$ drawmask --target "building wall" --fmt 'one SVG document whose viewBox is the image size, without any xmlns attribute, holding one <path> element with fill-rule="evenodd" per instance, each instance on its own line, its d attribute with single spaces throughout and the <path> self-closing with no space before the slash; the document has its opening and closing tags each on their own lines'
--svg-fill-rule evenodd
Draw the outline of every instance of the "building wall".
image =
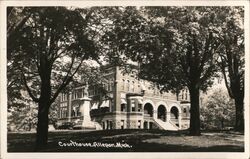
<svg viewBox="0 0 250 159">
<path fill-rule="evenodd" d="M 143 129 L 148 123 L 148 127 L 152 127 L 157 128 L 157 127 L 154 123 L 153 118 L 158 118 L 158 109 L 161 104 L 165 108 L 166 111 L 164 115 L 166 116 L 166 121 L 173 120 L 173 122 L 183 123 L 181 127 L 184 128 L 189 128 L 189 108 L 190 108 L 188 104 L 184 105 L 179 101 L 177 101 L 177 97 L 175 94 L 164 92 L 166 93 L 160 93 L 160 91 L 155 85 L 150 82 L 143 80 L 137 78 L 137 72 L 135 68 L 131 73 L 126 73 L 122 70 L 117 67 L 106 67 L 103 77 L 107 81 L 104 86 L 107 91 L 105 95 L 98 91 L 98 89 L 93 86 L 89 85 L 89 97 L 92 98 L 91 105 L 91 110 L 90 114 L 93 121 L 97 122 L 102 125 L 103 129 Z M 74 115 L 75 109 L 79 104 L 77 99 L 83 97 L 83 86 L 76 89 L 65 99 L 62 93 L 61 107 L 64 112 L 66 103 L 67 103 L 68 114 L 66 118 L 61 118 L 65 120 L 72 121 L 80 119 L 81 113 L 76 116 L 72 116 L 72 111 Z M 148 117 L 145 117 L 144 108 L 145 104 L 152 105 L 153 113 L 152 118 Z M 174 106 L 178 110 L 179 120 L 171 118 L 171 111 Z M 102 108 L 102 102 L 108 98 L 109 103 L 109 107 Z M 182 91 L 186 95 L 182 95 L 182 99 L 188 100 L 187 93 L 188 92 Z M 97 103 L 98 107 L 94 104 Z M 145 124 L 145 121 L 149 122 Z M 64 116 L 60 117 L 65 117 L 65 113 Z"/>
</svg>

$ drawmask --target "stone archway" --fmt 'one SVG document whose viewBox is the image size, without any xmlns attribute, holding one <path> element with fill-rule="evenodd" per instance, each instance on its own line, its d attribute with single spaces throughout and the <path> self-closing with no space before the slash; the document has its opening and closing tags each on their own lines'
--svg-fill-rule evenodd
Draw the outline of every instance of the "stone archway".
<svg viewBox="0 0 250 159">
<path fill-rule="evenodd" d="M 165 122 L 166 120 L 166 111 L 167 111 L 165 106 L 163 105 L 159 105 L 158 109 L 157 110 L 157 119 L 159 119 Z"/>
<path fill-rule="evenodd" d="M 180 120 L 181 119 L 180 114 L 181 113 L 177 106 L 172 106 L 170 109 L 170 119 L 171 123 L 172 123 L 179 127 L 181 125 Z"/>
<path fill-rule="evenodd" d="M 149 103 L 146 103 L 144 106 L 144 116 L 154 117 L 153 116 L 153 111 L 154 113 L 153 105 Z"/>
<path fill-rule="evenodd" d="M 173 119 L 178 119 L 179 117 L 179 111 L 177 107 L 176 106 L 172 106 L 174 107 L 171 107 L 170 112 L 170 118 Z"/>
</svg>

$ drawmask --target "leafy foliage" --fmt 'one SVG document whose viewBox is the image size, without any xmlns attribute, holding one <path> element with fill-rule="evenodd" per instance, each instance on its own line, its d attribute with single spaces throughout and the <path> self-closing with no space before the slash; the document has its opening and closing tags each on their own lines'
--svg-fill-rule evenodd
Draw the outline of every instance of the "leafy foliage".
<svg viewBox="0 0 250 159">
<path fill-rule="evenodd" d="M 230 21 L 235 20 L 239 25 L 242 21 L 237 18 L 237 11 L 241 7 L 142 7 L 139 9 L 135 7 L 123 7 L 119 13 L 122 15 L 112 17 L 116 20 L 112 20 L 113 28 L 107 31 L 105 36 L 105 40 L 110 47 L 114 49 L 112 56 L 120 52 L 119 56 L 127 55 L 125 57 L 139 62 L 140 70 L 140 77 L 157 83 L 159 87 L 166 91 L 171 91 L 177 93 L 184 87 L 188 87 L 191 97 L 191 131 L 195 134 L 199 134 L 200 121 L 199 108 L 199 94 L 200 90 L 204 91 L 213 84 L 213 78 L 218 76 L 218 61 L 221 57 L 216 53 L 220 52 L 224 54 L 222 50 L 228 49 L 227 47 L 223 48 L 221 46 L 228 43 L 223 38 L 222 34 L 226 34 L 228 38 L 231 37 L 235 38 L 235 36 L 229 36 L 233 33 L 241 34 L 242 30 L 232 30 L 233 26 Z M 237 40 L 240 42 L 243 40 Z"/>
<path fill-rule="evenodd" d="M 244 83 L 245 69 L 244 50 L 245 46 L 244 39 L 244 11 L 242 7 L 235 7 L 233 8 L 229 8 L 223 11 L 221 16 L 227 15 L 226 20 L 222 24 L 223 31 L 220 34 L 220 38 L 221 46 L 219 51 L 218 51 L 220 58 L 218 62 L 225 80 L 225 83 L 230 97 L 234 99 L 236 108 L 236 115 L 235 130 L 240 130 L 240 131 L 244 130 L 244 117 L 243 113 L 244 107 Z"/>
<path fill-rule="evenodd" d="M 205 129 L 223 129 L 226 127 L 233 127 L 234 125 L 233 121 L 235 120 L 235 108 L 233 100 L 229 98 L 228 92 L 220 88 L 219 89 L 215 89 L 211 94 L 207 96 L 207 99 L 204 104 L 201 108 L 201 114 L 202 124 Z"/>
<path fill-rule="evenodd" d="M 20 46 L 13 51 L 15 53 L 9 61 L 17 65 L 18 70 L 22 72 L 22 77 L 28 78 L 23 80 L 23 82 L 34 84 L 38 89 L 41 82 L 44 69 L 50 74 L 53 82 L 51 84 L 52 90 L 55 90 L 53 99 L 58 94 L 56 90 L 61 90 L 63 86 L 68 83 L 73 76 L 83 60 L 91 58 L 97 58 L 97 55 L 95 54 L 94 45 L 92 41 L 88 39 L 88 36 L 84 29 L 86 28 L 86 20 L 78 12 L 61 7 L 55 8 L 37 8 L 35 7 L 30 10 L 31 14 L 29 20 L 25 23 L 23 32 L 16 42 Z M 30 90 L 31 93 L 34 99 L 39 97 L 40 92 L 35 92 L 35 90 Z"/>
<path fill-rule="evenodd" d="M 73 8 L 57 7 L 28 7 L 24 9 L 27 14 L 27 18 L 21 26 L 21 33 L 19 29 L 14 29 L 15 39 L 8 37 L 8 48 L 10 48 L 12 43 L 16 43 L 14 49 L 8 49 L 8 54 L 12 56 L 7 60 L 9 65 L 8 70 L 9 74 L 8 79 L 21 79 L 21 85 L 24 86 L 32 100 L 38 104 L 37 144 L 38 148 L 42 145 L 46 145 L 48 132 L 48 119 L 49 109 L 61 91 L 71 82 L 84 61 L 84 60 L 93 59 L 98 60 L 98 55 L 93 40 L 89 34 L 88 22 L 89 12 L 84 15 Z M 9 26 L 16 26 L 16 19 L 23 19 L 15 12 L 10 12 L 10 16 L 8 16 L 8 22 Z M 21 7 L 16 7 L 17 12 Z"/>
</svg>

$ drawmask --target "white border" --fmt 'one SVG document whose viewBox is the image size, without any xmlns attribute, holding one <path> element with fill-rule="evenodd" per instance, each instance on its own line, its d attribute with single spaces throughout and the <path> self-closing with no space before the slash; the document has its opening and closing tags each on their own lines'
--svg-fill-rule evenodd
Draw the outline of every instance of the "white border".
<svg viewBox="0 0 250 159">
<path fill-rule="evenodd" d="M 241 0 L 229 1 L 225 0 L 217 1 L 207 0 L 209 1 L 201 0 L 191 0 L 183 1 L 179 0 L 173 1 L 157 1 L 151 0 L 143 1 L 139 0 L 133 1 L 123 1 L 115 0 L 97 1 L 93 0 L 87 1 L 0 1 L 0 19 L 1 23 L 0 42 L 0 78 L 1 76 L 0 85 L 0 108 L 1 112 L 0 117 L 1 125 L 1 134 L 0 143 L 1 158 L 17 158 L 21 159 L 26 158 L 30 159 L 47 158 L 92 158 L 121 158 L 119 159 L 128 158 L 143 158 L 147 159 L 152 158 L 176 158 L 180 159 L 185 158 L 203 159 L 207 158 L 211 159 L 220 158 L 236 159 L 243 158 L 249 158 L 249 95 L 250 91 L 249 86 L 249 77 L 250 73 L 248 68 L 250 68 L 249 63 L 249 27 L 249 0 Z M 6 7 L 9 6 L 75 6 L 79 7 L 94 6 L 123 6 L 121 5 L 140 6 L 245 6 L 245 62 L 246 62 L 245 66 L 246 70 L 245 75 L 245 140 L 245 153 L 219 153 L 207 152 L 201 153 L 195 152 L 185 153 L 187 152 L 175 153 L 169 153 L 165 152 L 159 153 L 154 152 L 152 153 L 140 153 L 136 152 L 130 153 L 88 153 L 23 153 L 7 153 L 7 113 L 1 113 L 3 112 L 7 112 L 7 96 L 6 83 L 7 79 L 6 74 L 6 30 Z"/>
</svg>

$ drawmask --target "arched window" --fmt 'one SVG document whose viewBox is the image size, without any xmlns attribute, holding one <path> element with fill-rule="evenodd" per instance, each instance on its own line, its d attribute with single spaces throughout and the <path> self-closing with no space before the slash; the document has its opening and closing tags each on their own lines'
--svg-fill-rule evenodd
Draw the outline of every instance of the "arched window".
<svg viewBox="0 0 250 159">
<path fill-rule="evenodd" d="M 134 81 L 132 81 L 131 87 L 131 91 L 134 92 L 135 91 L 134 87 L 135 89 L 134 85 Z"/>
<path fill-rule="evenodd" d="M 150 103 L 146 103 L 144 106 L 144 115 L 148 116 L 153 117 L 153 107 Z"/>
<path fill-rule="evenodd" d="M 131 100 L 131 110 L 134 111 L 135 111 L 135 100 Z"/>
<path fill-rule="evenodd" d="M 183 113 L 186 113 L 187 111 L 185 107 L 183 110 Z"/>
<path fill-rule="evenodd" d="M 109 81 L 109 91 L 113 91 L 113 82 L 111 81 Z"/>
<path fill-rule="evenodd" d="M 122 90 L 126 89 L 125 88 L 125 79 L 122 79 Z"/>
<path fill-rule="evenodd" d="M 166 120 L 166 109 L 164 105 L 160 105 L 157 110 L 157 118 L 160 119 L 165 122 Z"/>
<path fill-rule="evenodd" d="M 171 118 L 174 119 L 178 119 L 179 115 L 179 111 L 178 111 L 177 107 L 173 106 L 170 111 L 171 113 Z"/>
<path fill-rule="evenodd" d="M 77 116 L 81 116 L 81 113 L 79 107 L 75 110 L 77 111 L 76 115 L 77 113 Z"/>
<path fill-rule="evenodd" d="M 129 91 L 130 89 L 130 83 L 129 85 L 130 81 L 128 79 L 126 82 L 126 91 Z"/>
</svg>

